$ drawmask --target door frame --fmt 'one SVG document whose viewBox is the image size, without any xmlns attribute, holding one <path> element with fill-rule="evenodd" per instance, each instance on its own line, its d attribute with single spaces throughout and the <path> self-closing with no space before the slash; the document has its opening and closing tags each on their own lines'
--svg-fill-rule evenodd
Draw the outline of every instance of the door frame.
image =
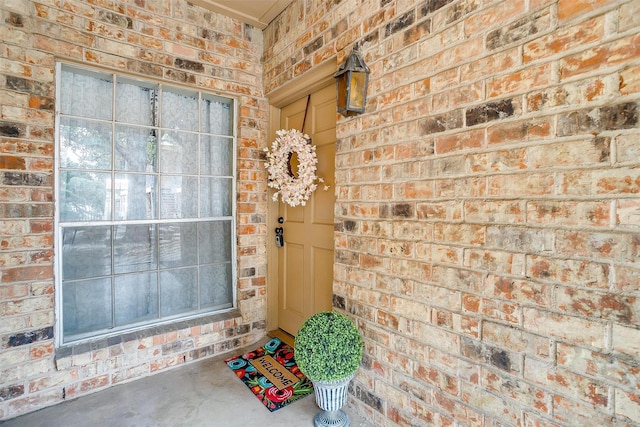
<svg viewBox="0 0 640 427">
<path fill-rule="evenodd" d="M 271 92 L 267 96 L 269 103 L 269 119 L 267 137 L 269 146 L 276 137 L 276 132 L 280 125 L 280 112 L 283 107 L 328 85 L 334 80 L 333 75 L 337 69 L 337 57 L 335 56 Z M 279 294 L 278 285 L 278 249 L 275 244 L 274 230 L 278 225 L 278 203 L 272 202 L 272 196 L 275 191 L 269 187 L 267 195 L 267 258 L 266 291 L 267 306 L 266 331 L 271 331 L 279 328 L 278 309 Z"/>
</svg>

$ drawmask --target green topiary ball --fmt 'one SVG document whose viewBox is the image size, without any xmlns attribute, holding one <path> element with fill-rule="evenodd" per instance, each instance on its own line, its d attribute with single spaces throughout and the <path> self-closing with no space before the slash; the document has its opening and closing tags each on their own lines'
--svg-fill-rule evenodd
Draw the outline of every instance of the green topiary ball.
<svg viewBox="0 0 640 427">
<path fill-rule="evenodd" d="M 344 379 L 355 373 L 361 364 L 362 359 L 363 343 L 359 332 L 354 323 L 346 316 L 336 312 L 326 311 L 314 314 L 305 321 L 296 336 L 294 348 L 294 356 L 300 370 L 312 381 L 334 381 Z"/>
</svg>

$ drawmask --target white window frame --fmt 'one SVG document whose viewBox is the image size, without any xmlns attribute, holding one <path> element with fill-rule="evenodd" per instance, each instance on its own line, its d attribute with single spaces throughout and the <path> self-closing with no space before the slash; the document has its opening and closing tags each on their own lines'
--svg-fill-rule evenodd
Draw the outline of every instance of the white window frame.
<svg viewBox="0 0 640 427">
<path fill-rule="evenodd" d="M 56 65 L 56 79 L 54 159 L 54 195 L 55 199 L 54 234 L 55 328 L 55 342 L 56 348 L 123 335 L 133 332 L 190 320 L 205 316 L 226 313 L 237 309 L 237 239 L 236 235 L 237 175 L 238 97 L 204 91 L 199 88 L 192 88 L 169 82 L 164 82 L 88 66 L 58 61 Z M 184 219 L 166 219 L 158 218 L 147 220 L 133 220 L 83 221 L 82 226 L 108 226 L 134 224 L 164 224 L 189 222 L 194 223 L 205 223 L 214 220 L 230 220 L 231 282 L 232 295 L 230 307 L 216 310 L 203 309 L 196 312 L 189 312 L 129 325 L 114 328 L 108 332 L 92 333 L 79 338 L 65 341 L 63 328 L 62 259 L 60 255 L 63 245 L 63 237 L 58 197 L 60 189 L 60 126 L 61 116 L 60 93 L 63 67 L 82 73 L 83 71 L 110 76 L 113 80 L 112 110 L 116 102 L 116 82 L 120 79 L 124 79 L 128 82 L 135 81 L 146 87 L 150 85 L 158 87 L 159 92 L 168 87 L 173 92 L 185 91 L 198 94 L 198 106 L 204 97 L 220 97 L 231 101 L 233 106 L 232 135 L 221 135 L 232 140 L 231 191 L 231 213 L 227 216 L 203 217 Z M 110 120 L 113 127 L 117 122 L 114 114 Z M 202 135 L 212 135 L 198 131 L 198 139 Z M 198 206 L 201 200 L 199 192 L 197 196 Z M 162 174 L 158 169 L 157 173 L 160 178 Z M 165 128 L 157 126 L 160 130 Z M 113 271 L 110 277 L 114 276 Z"/>
</svg>

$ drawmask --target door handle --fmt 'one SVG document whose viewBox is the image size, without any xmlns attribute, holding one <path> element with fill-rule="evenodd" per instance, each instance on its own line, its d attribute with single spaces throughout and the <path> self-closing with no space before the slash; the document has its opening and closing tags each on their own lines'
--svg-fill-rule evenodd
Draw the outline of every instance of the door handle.
<svg viewBox="0 0 640 427">
<path fill-rule="evenodd" d="M 283 227 L 278 227 L 274 229 L 276 230 L 275 231 L 276 237 L 275 235 L 276 242 L 276 246 L 279 247 L 283 247 L 284 245 L 283 231 Z"/>
</svg>

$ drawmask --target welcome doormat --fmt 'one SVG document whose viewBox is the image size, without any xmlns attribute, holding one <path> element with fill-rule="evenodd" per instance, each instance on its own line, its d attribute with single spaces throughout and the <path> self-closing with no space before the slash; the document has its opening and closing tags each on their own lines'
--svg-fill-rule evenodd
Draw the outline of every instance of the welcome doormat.
<svg viewBox="0 0 640 427">
<path fill-rule="evenodd" d="M 295 361 L 293 349 L 278 338 L 273 338 L 263 346 L 250 352 L 224 360 L 227 364 L 263 404 L 272 412 L 313 393 L 313 388 L 311 381 L 299 370 Z"/>
</svg>

